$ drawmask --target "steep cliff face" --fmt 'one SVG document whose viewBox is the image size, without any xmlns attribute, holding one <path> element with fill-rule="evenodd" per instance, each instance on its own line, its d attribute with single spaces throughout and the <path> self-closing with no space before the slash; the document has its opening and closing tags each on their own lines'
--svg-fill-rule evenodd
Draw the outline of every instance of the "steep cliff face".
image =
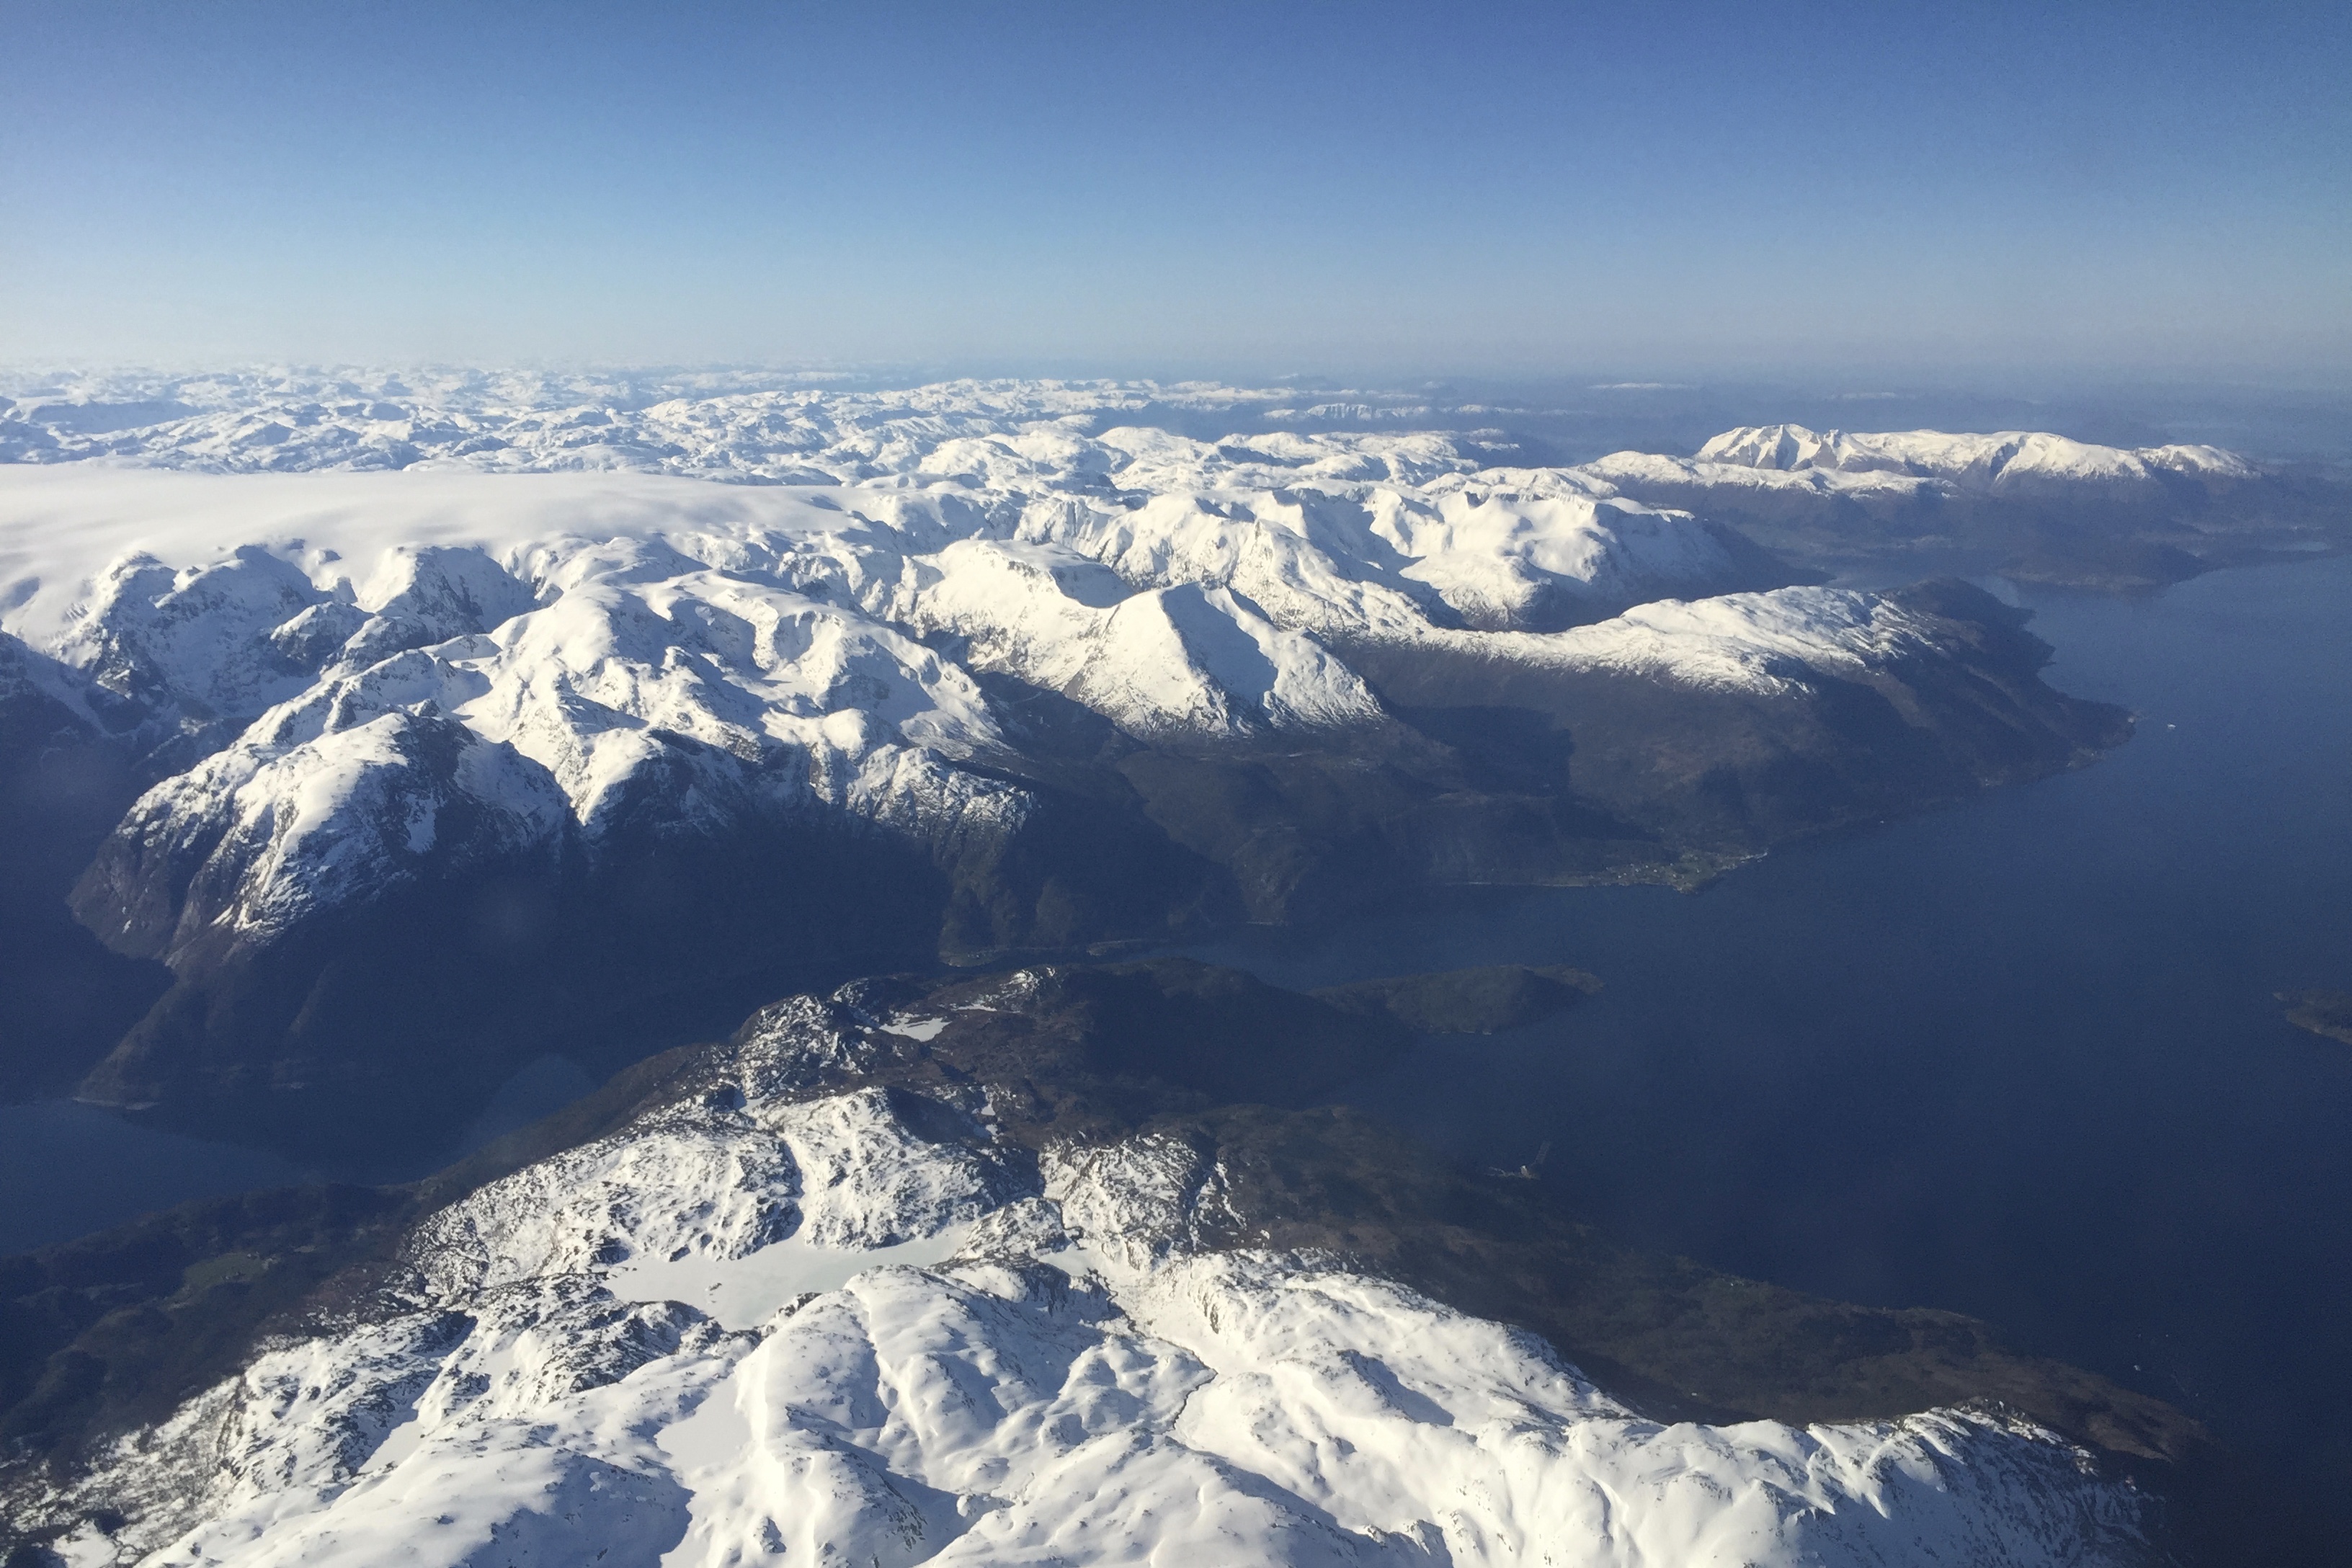
<svg viewBox="0 0 2352 1568">
<path fill-rule="evenodd" d="M 106 1054 L 170 982 L 167 970 L 110 952 L 72 917 L 67 900 L 72 887 L 140 789 L 130 750 L 110 734 L 99 712 L 105 695 L 69 668 L 0 631 L 0 1100 L 14 1100 L 65 1091 Z"/>
</svg>

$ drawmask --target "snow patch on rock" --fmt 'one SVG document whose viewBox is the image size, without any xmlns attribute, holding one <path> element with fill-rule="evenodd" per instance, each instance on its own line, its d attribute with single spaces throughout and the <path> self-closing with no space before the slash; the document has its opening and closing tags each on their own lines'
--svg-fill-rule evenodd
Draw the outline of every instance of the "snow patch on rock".
<svg viewBox="0 0 2352 1568">
<path fill-rule="evenodd" d="M 903 596 L 904 618 L 914 627 L 961 637 L 973 668 L 1003 671 L 1071 697 L 1142 740 L 1225 742 L 1273 731 L 1333 730 L 1378 725 L 1385 716 L 1361 679 L 1307 634 L 1276 626 L 1231 587 L 1191 583 L 1132 592 L 1110 571 L 1063 545 L 961 540 L 918 568 L 919 584 Z"/>
</svg>

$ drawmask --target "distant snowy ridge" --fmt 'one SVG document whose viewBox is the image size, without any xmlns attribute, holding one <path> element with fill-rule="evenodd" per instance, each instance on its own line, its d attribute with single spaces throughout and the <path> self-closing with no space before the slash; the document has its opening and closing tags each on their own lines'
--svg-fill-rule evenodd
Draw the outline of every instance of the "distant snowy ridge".
<svg viewBox="0 0 2352 1568">
<path fill-rule="evenodd" d="M 714 468 L 653 447 L 563 448 L 490 463 L 476 456 L 406 463 L 359 462 L 341 447 L 293 451 L 265 466 L 196 458 L 174 446 L 106 459 L 201 473 L 344 473 L 397 468 L 499 473 L 642 473 L 925 495 L 961 512 L 976 510 L 1003 532 L 1024 517 L 1028 534 L 1097 534 L 1110 550 L 1116 515 L 1141 508 L 1124 536 L 1132 548 L 1158 552 L 1162 571 L 1202 567 L 1202 552 L 1233 548 L 1221 524 L 1259 519 L 1314 534 L 1318 544 L 1408 579 L 1407 588 L 1481 625 L 1549 627 L 1598 618 L 1645 599 L 1780 585 L 1789 570 L 1736 536 L 1688 516 L 1627 500 L 1572 471 L 1487 468 L 1491 454 L 1472 438 L 1437 436 L 1256 436 L 1206 443 L 1145 427 L 1114 426 L 1090 437 L 1058 421 L 1003 416 L 985 405 L 954 417 L 898 412 L 876 430 L 858 426 L 845 409 L 795 409 L 788 426 L 817 425 L 789 464 Z M 23 583 L 26 570 L 0 554 L 0 581 Z M 1139 580 L 1154 575 L 1150 563 L 1113 562 Z"/>
<path fill-rule="evenodd" d="M 2255 477 L 2255 468 L 2237 454 L 2207 445 L 2170 445 L 2150 448 L 2122 449 L 2084 443 L 2048 434 L 2013 431 L 1987 435 L 1950 435 L 1930 431 L 1882 434 L 1813 431 L 1801 426 L 1781 425 L 1730 430 L 1708 440 L 1693 460 L 1790 471 L 1814 469 L 1843 473 L 1883 472 L 1951 479 L 1971 489 L 1998 489 L 2032 484 L 2087 484 L 2104 488 L 2148 482 L 2161 473 L 2244 480 Z"/>
<path fill-rule="evenodd" d="M 1003 483 L 1022 478 L 1097 483 L 1123 466 L 1114 429 L 1150 430 L 1165 416 L 1421 426 L 1409 436 L 1280 435 L 1214 443 L 1226 462 L 1308 466 L 1331 478 L 1350 451 L 1408 453 L 1433 472 L 1489 466 L 1497 431 L 1428 434 L 1459 416 L 1486 419 L 1512 411 L 1482 404 L 1446 407 L 1416 395 L 1358 392 L 1342 401 L 1300 405 L 1296 391 L 1203 382 L 961 380 L 901 389 L 858 389 L 856 375 L 827 372 L 531 373 L 357 369 L 0 376 L 0 460 L 49 462 L 100 458 L 217 472 L 281 472 L 457 463 L 483 471 L 635 470 L 780 482 L 857 483 L 884 479 Z M 2032 432 L 1867 434 L 1780 425 L 1728 430 L 1705 444 L 1695 459 L 1705 464 L 1993 479 L 2005 468 L 2082 480 L 2158 470 L 2235 479 L 2254 473 L 2244 458 L 2206 445 L 2117 449 Z"/>
<path fill-rule="evenodd" d="M 1779 425 L 1730 430 L 1708 439 L 1691 458 L 1624 451 L 1598 458 L 1577 470 L 1594 483 L 1653 504 L 1747 516 L 1790 503 L 1903 502 L 1951 498 L 1990 503 L 2103 503 L 2164 510 L 2185 503 L 2193 511 L 2215 496 L 2260 486 L 2263 471 L 2241 455 L 2210 446 L 2179 444 L 2130 450 L 2080 442 L 2048 433 L 2013 432 L 1963 436 L 1927 431 L 1868 434 Z"/>
<path fill-rule="evenodd" d="M 2312 537 L 2313 517 L 2293 505 L 2265 523 L 2264 475 L 2245 458 L 2205 445 L 2115 449 L 2046 434 L 1824 433 L 1789 424 L 1723 432 L 1688 458 L 1622 451 L 1570 468 L 1527 468 L 1514 438 L 1486 425 L 1499 410 L 1379 394 L 1301 409 L 1293 392 L 1198 383 L 964 380 L 887 391 L 845 387 L 838 378 L 742 373 L 580 374 L 357 371 L 61 377 L 44 384 L 0 375 L 0 465 L 111 464 L 218 474 L 445 470 L 500 474 L 644 473 L 751 484 L 917 490 L 976 505 L 994 516 L 1044 503 L 1177 509 L 1195 516 L 1300 505 L 1360 539 L 1347 552 L 1384 565 L 1478 627 L 1548 630 L 1600 618 L 1648 600 L 1778 586 L 1803 576 L 1720 522 L 1788 508 L 1964 497 L 2001 503 L 2094 500 L 2204 514 L 2200 496 L 2263 496 L 2246 519 L 2292 542 Z M 1303 427 L 1204 438 L 1175 432 L 1281 419 Z M 0 559 L 0 591 L 18 574 Z"/>
<path fill-rule="evenodd" d="M 2147 1561 L 2143 1499 L 2053 1435 L 2016 1418 L 1965 1410 L 1844 1425 L 1664 1425 L 1634 1415 L 1528 1334 L 1463 1314 L 1330 1257 L 1236 1247 L 1225 1172 L 1181 1141 L 1147 1133 L 1028 1151 L 999 1138 L 984 1085 L 940 1100 L 879 1089 L 808 1091 L 792 1086 L 939 1025 L 919 1016 L 845 1016 L 839 1003 L 771 1008 L 714 1081 L 610 1135 L 483 1186 L 413 1233 L 406 1268 L 346 1327 L 271 1348 L 58 1491 L 15 1499 L 30 1523 L 109 1510 L 110 1531 L 81 1524 L 56 1546 L 76 1566 L 573 1564 L 1214 1563 L 1254 1564 L 1851 1565 L 1930 1562 L 2088 1567 Z"/>
</svg>

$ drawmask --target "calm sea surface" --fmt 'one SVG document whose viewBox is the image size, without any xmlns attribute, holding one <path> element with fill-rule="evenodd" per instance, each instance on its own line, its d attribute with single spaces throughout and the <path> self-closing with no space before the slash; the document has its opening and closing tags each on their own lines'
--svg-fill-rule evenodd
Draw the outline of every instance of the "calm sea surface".
<svg viewBox="0 0 2352 1568">
<path fill-rule="evenodd" d="M 1695 896 L 1649 889 L 1549 890 L 1297 936 L 1266 931 L 1195 952 L 1296 986 L 1492 962 L 1575 963 L 1602 976 L 1607 990 L 1570 1014 L 1502 1036 L 1440 1040 L 1348 1097 L 1480 1162 L 1517 1164 L 1550 1144 L 1543 1176 L 1622 1239 L 1839 1299 L 1959 1310 L 1994 1321 L 2012 1342 L 2087 1365 L 2181 1405 L 2248 1447 L 2343 1454 L 2352 1398 L 2352 1047 L 2286 1026 L 2275 991 L 2352 985 L 2352 560 L 2223 572 L 2141 601 L 2030 595 L 2036 631 L 2060 649 L 2050 680 L 2140 714 L 2137 738 L 2092 768 L 1771 856 Z"/>
</svg>

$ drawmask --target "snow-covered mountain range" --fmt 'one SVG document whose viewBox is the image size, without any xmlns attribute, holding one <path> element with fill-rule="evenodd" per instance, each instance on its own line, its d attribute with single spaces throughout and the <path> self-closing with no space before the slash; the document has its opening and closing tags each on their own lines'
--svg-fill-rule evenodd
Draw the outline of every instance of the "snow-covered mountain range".
<svg viewBox="0 0 2352 1568">
<path fill-rule="evenodd" d="M 69 1565 L 342 1565 L 1150 1563 L 1641 1565 L 2126 1564 L 2158 1561 L 2160 1514 L 2116 1464 L 2015 1410 L 1980 1405 L 1836 1421 L 1656 1419 L 1611 1397 L 1538 1336 L 1445 1305 L 1378 1261 L 1370 1209 L 1337 1221 L 1279 1195 L 1284 1172 L 1339 1157 L 1333 1122 L 1314 1113 L 1169 1114 L 1233 1064 L 1109 1060 L 1123 993 L 1152 1010 L 1247 994 L 1209 971 L 1027 971 L 934 990 L 868 984 L 764 1008 L 728 1044 L 684 1055 L 606 1130 L 431 1207 L 320 1309 L 263 1338 L 231 1373 L 69 1465 L 0 1477 L 18 1527 Z M 1234 1056 L 1286 1055 L 1303 1092 L 1337 1064 L 1301 1048 L 1315 1005 L 1265 992 L 1282 1015 Z M 2095 1388 L 2126 1430 L 2162 1408 Z M 1378 1177 L 1419 1198 L 1385 1146 Z M 1874 1338 L 1908 1342 L 1906 1320 L 1885 1313 Z"/>
<path fill-rule="evenodd" d="M 1315 460 L 1318 427 L 1367 426 L 1385 451 L 1415 453 L 1434 470 L 1491 465 L 1516 447 L 1501 426 L 1516 410 L 1481 404 L 1440 405 L 1388 394 L 1345 394 L 1310 404 L 1295 390 L 1203 383 L 968 381 L 871 390 L 847 373 L 571 374 L 358 369 L 0 376 L 0 458 L 35 463 L 108 458 L 210 472 L 293 472 L 330 468 L 365 470 L 452 463 L 487 473 L 621 469 L 756 482 L 857 483 L 884 478 L 1071 479 L 1107 477 L 1134 460 L 1085 441 L 1110 430 L 1171 429 L 1227 437 L 1244 425 L 1291 425 L 1294 442 L 1219 454 L 1223 463 L 1277 467 Z M 2199 444 L 2123 451 L 2034 432 L 1865 434 L 1779 425 L 1728 431 L 1706 443 L 1691 461 L 1702 466 L 1929 479 L 1981 489 L 2030 484 L 2137 486 L 2166 473 L 2202 481 L 2252 480 L 2259 470 L 2240 456 Z M 1181 467 L 1198 460 L 1179 447 L 1162 456 Z"/>
<path fill-rule="evenodd" d="M 1931 620 L 1896 601 L 1820 587 L 1650 602 L 1608 619 L 1548 634 L 1472 631 L 1425 580 L 1441 578 L 1465 601 L 1495 557 L 1382 524 L 1409 504 L 1393 488 L 1362 499 L 1254 495 L 1263 512 L 1185 494 L 1126 510 L 1032 501 L 996 516 L 932 493 L 798 489 L 748 492 L 723 521 L 676 481 L 541 485 L 396 477 L 249 483 L 0 474 L 0 505 L 15 503 L 22 531 L 87 550 L 117 507 L 187 534 L 189 519 L 232 511 L 257 540 L 215 554 L 184 542 L 175 564 L 140 550 L 26 595 L 26 620 L 69 593 L 49 681 L 89 680 L 79 706 L 131 712 L 162 756 L 203 758 L 159 782 L 127 816 L 103 862 L 124 921 L 112 933 L 170 954 L 205 933 L 251 933 L 413 879 L 425 862 L 555 855 L 568 831 L 594 843 L 633 812 L 659 811 L 666 826 L 722 835 L 774 814 L 820 812 L 884 824 L 925 842 L 1020 818 L 1025 797 L 965 764 L 1015 765 L 1017 750 L 975 676 L 1001 675 L 1075 701 L 1139 742 L 1200 749 L 1390 741 L 1400 728 L 1340 649 L 1507 662 L 1544 675 L 1619 674 L 1697 689 L 1779 697 L 1820 678 L 1858 679 L 1938 650 Z M 1598 572 L 1623 542 L 1607 510 L 1589 505 L 1554 531 L 1585 551 L 1570 566 Z M 418 504 L 466 517 L 489 537 L 454 545 L 404 541 Z M 530 532 L 500 515 L 513 500 L 546 519 L 606 512 L 585 531 Z M 181 887 L 169 930 L 139 935 L 159 886 Z M 1642 513 L 1642 527 L 1705 536 L 1686 516 Z"/>
<path fill-rule="evenodd" d="M 1519 467 L 1497 433 L 1389 428 L 1193 436 L 1277 395 L 1217 386 L 1009 382 L 863 391 L 367 374 L 15 384 L 1 428 L 0 647 L 18 692 L 11 721 L 52 747 L 113 756 L 135 784 L 72 890 L 80 921 L 117 952 L 169 965 L 173 986 L 79 1084 L 88 1097 L 202 1119 L 221 1105 L 341 1096 L 384 1128 L 431 1123 L 446 1109 L 388 1086 L 419 1037 L 450 1042 L 424 1079 L 438 1094 L 477 1098 L 552 1039 L 612 1036 L 613 1062 L 793 984 L 929 957 L 1154 939 L 1228 921 L 1312 919 L 1434 884 L 1696 877 L 1787 837 L 2079 763 L 2123 735 L 2120 715 L 2050 692 L 2017 614 L 1956 583 L 1881 594 L 1820 585 L 1717 517 L 1642 499 L 1633 469 L 1812 483 L 1975 484 L 1983 471 L 2109 487 L 2119 474 L 2252 472 L 2205 448 L 2126 455 L 2044 439 L 1731 433 L 1694 459 L 1621 458 L 1580 468 Z M 419 967 L 450 977 L 435 1002 L 398 980 Z M 285 1128 L 342 1119 L 288 1110 Z"/>
</svg>

